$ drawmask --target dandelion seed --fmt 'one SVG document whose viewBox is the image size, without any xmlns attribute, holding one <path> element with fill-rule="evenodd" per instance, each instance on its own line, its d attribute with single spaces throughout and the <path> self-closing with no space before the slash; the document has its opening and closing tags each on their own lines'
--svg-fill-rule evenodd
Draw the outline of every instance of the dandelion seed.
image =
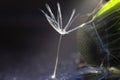
<svg viewBox="0 0 120 80">
<path fill-rule="evenodd" d="M 76 28 L 70 29 L 69 31 L 68 28 L 71 26 L 72 22 L 74 22 L 74 21 L 76 17 L 73 16 L 74 16 L 76 11 L 75 9 L 73 9 L 72 13 L 68 21 L 68 23 L 65 25 L 65 27 L 63 27 L 63 23 L 62 23 L 62 14 L 61 14 L 60 4 L 59 3 L 57 3 L 58 11 L 57 11 L 57 18 L 56 19 L 52 11 L 49 6 L 48 4 L 46 4 L 46 7 L 48 10 L 50 14 L 50 16 L 42 10 L 41 10 L 45 16 L 51 26 L 60 34 L 62 35 L 68 34 L 74 31 L 79 29 L 79 28 L 84 27 L 86 25 L 90 24 L 93 21 L 93 19 L 85 23 L 81 24 L 80 26 L 75 27 Z M 88 15 L 88 14 L 87 14 Z M 73 17 L 74 17 L 74 18 Z"/>
<path fill-rule="evenodd" d="M 91 17 L 93 18 L 87 22 L 83 23 L 80 25 L 72 29 L 69 29 L 69 28 L 73 22 L 74 22 L 78 15 L 74 17 L 76 11 L 74 8 L 71 15 L 66 25 L 63 27 L 62 17 L 60 5 L 61 4 L 57 3 L 57 7 L 58 9 L 57 13 L 57 17 L 56 19 L 51 9 L 48 4 L 46 4 L 46 8 L 47 8 L 49 13 L 51 14 L 49 15 L 42 10 L 41 9 L 42 12 L 45 16 L 50 25 L 60 34 L 58 45 L 57 50 L 56 60 L 53 74 L 51 77 L 52 79 L 56 80 L 57 79 L 56 76 L 57 68 L 59 60 L 59 55 L 60 51 L 59 53 L 62 38 L 63 35 L 68 34 L 79 29 L 80 28 L 85 26 L 93 22 L 95 18 L 95 16 Z M 97 10 L 96 8 L 92 11 L 94 12 L 88 13 L 82 17 L 86 17 L 87 16 L 88 17 L 93 15 Z"/>
<path fill-rule="evenodd" d="M 59 60 L 59 55 L 60 51 L 59 53 L 60 47 L 60 46 L 62 38 L 63 35 L 68 34 L 74 31 L 79 29 L 80 28 L 85 26 L 89 24 L 93 21 L 93 19 L 85 23 L 81 24 L 81 25 L 69 30 L 68 30 L 72 23 L 73 21 L 74 23 L 74 21 L 78 15 L 74 17 L 76 11 L 74 8 L 71 15 L 66 25 L 64 26 L 66 27 L 63 27 L 62 16 L 61 12 L 60 5 L 61 4 L 57 3 L 57 7 L 58 9 L 57 13 L 57 17 L 56 19 L 51 9 L 47 3 L 46 5 L 46 9 L 47 7 L 49 14 L 50 12 L 50 16 L 42 10 L 41 9 L 42 12 L 45 16 L 49 23 L 60 35 L 60 36 L 57 49 L 57 53 L 55 65 L 53 75 L 51 77 L 52 79 L 56 79 L 56 73 Z"/>
</svg>

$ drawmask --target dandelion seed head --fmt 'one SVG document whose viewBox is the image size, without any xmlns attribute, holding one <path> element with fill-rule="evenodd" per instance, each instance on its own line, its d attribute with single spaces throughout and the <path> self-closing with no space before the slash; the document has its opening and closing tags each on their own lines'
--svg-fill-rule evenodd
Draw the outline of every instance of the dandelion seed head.
<svg viewBox="0 0 120 80">
<path fill-rule="evenodd" d="M 67 23 L 64 27 L 63 25 L 63 21 L 61 20 L 63 20 L 61 12 L 60 4 L 58 2 L 57 5 L 57 9 L 58 7 L 57 16 L 56 18 L 52 11 L 49 5 L 47 4 L 46 3 L 46 7 L 48 11 L 50 14 L 51 15 L 49 15 L 42 10 L 41 11 L 45 16 L 50 25 L 54 28 L 55 32 L 56 31 L 61 35 L 69 34 L 70 33 L 79 29 L 80 28 L 85 26 L 89 24 L 93 21 L 94 18 L 91 20 L 76 27 L 72 29 L 69 29 L 69 28 L 71 25 L 75 20 L 78 15 L 76 16 L 74 16 L 76 12 L 76 11 L 74 8 Z"/>
<path fill-rule="evenodd" d="M 74 8 L 71 15 L 66 25 L 63 27 L 62 18 L 61 10 L 60 5 L 61 4 L 57 3 L 58 11 L 57 12 L 57 16 L 56 18 L 52 11 L 49 5 L 47 4 L 46 3 L 46 7 L 48 11 L 50 14 L 50 16 L 42 10 L 41 9 L 42 12 L 45 16 L 49 23 L 58 33 L 62 35 L 69 34 L 69 33 L 71 30 L 74 31 L 75 29 L 72 30 L 73 29 L 70 30 L 68 30 L 74 20 L 73 18 L 75 14 L 76 10 Z"/>
</svg>

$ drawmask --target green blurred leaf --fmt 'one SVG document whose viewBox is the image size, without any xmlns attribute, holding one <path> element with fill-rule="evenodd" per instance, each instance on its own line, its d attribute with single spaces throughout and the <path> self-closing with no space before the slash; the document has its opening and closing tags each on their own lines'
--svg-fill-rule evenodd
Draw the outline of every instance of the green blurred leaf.
<svg viewBox="0 0 120 80">
<path fill-rule="evenodd" d="M 120 10 L 120 0 L 111 0 L 108 2 L 96 13 L 95 18 L 102 18 L 103 19 L 112 14 L 115 12 Z"/>
</svg>

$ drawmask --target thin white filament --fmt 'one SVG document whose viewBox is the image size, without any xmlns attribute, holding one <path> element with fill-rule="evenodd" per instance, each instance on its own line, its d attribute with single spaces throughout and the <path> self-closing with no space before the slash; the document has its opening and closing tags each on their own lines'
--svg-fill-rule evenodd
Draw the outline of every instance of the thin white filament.
<svg viewBox="0 0 120 80">
<path fill-rule="evenodd" d="M 58 44 L 57 51 L 56 59 L 55 62 L 56 60 L 55 65 L 53 74 L 52 78 L 53 76 L 54 80 L 58 79 L 56 78 L 56 74 L 57 70 L 59 60 L 60 48 L 62 37 L 62 35 L 60 35 Z"/>
<path fill-rule="evenodd" d="M 60 22 L 58 22 L 60 30 L 61 28 L 62 30 L 62 16 L 61 12 L 60 5 L 61 4 L 57 3 L 58 11 L 58 16 L 57 14 L 58 18 L 58 21 Z"/>
<path fill-rule="evenodd" d="M 64 30 L 70 29 L 69 28 L 76 19 L 77 19 L 80 14 L 78 14 L 76 15 L 75 16 L 71 21 L 66 29 L 64 27 Z"/>
<path fill-rule="evenodd" d="M 46 8 L 47 8 L 52 18 L 56 21 L 55 17 L 53 13 L 48 4 L 46 4 Z"/>
<path fill-rule="evenodd" d="M 66 32 L 68 34 L 77 30 L 80 28 L 81 28 L 93 22 L 94 20 L 94 16 L 91 20 L 78 26 Z"/>
<path fill-rule="evenodd" d="M 64 29 L 65 30 L 69 27 L 74 15 L 76 11 L 75 8 L 72 12 L 71 16 L 67 24 Z"/>
</svg>

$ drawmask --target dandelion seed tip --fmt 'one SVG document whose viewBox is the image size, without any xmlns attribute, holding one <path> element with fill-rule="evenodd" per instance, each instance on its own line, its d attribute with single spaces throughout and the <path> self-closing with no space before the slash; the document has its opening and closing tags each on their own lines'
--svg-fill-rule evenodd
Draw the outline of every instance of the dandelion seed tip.
<svg viewBox="0 0 120 80">
<path fill-rule="evenodd" d="M 43 14 L 47 14 L 41 9 L 40 9 Z"/>
<path fill-rule="evenodd" d="M 58 1 L 57 6 L 59 9 L 60 7 L 60 5 Z"/>
<path fill-rule="evenodd" d="M 42 12 L 45 12 L 41 9 L 38 9 Z"/>
<path fill-rule="evenodd" d="M 76 11 L 76 9 L 72 9 L 75 11 Z"/>
<path fill-rule="evenodd" d="M 49 7 L 48 3 L 46 3 L 45 6 L 48 7 Z"/>
<path fill-rule="evenodd" d="M 73 9 L 74 14 L 76 11 L 76 9 Z"/>
<path fill-rule="evenodd" d="M 56 76 L 54 74 L 50 77 L 53 79 L 55 79 Z"/>
<path fill-rule="evenodd" d="M 59 1 L 58 3 L 57 1 L 57 5 L 60 5 Z"/>
</svg>

